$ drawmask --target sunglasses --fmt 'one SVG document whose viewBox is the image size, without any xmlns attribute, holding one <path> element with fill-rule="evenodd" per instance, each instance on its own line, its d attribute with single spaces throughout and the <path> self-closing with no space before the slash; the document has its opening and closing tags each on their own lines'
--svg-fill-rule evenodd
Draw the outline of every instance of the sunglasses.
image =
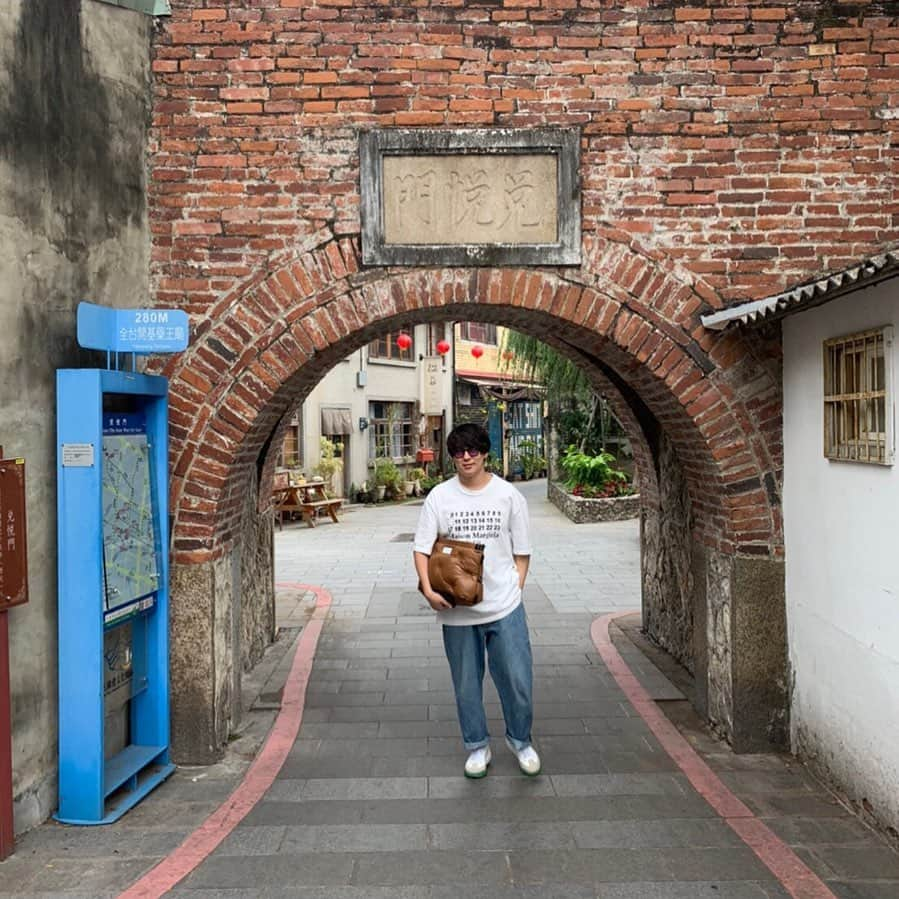
<svg viewBox="0 0 899 899">
<path fill-rule="evenodd" d="M 459 460 L 463 459 L 466 454 L 471 458 L 475 458 L 483 454 L 478 450 L 465 449 L 460 451 L 454 452 L 451 457 L 455 460 Z"/>
</svg>

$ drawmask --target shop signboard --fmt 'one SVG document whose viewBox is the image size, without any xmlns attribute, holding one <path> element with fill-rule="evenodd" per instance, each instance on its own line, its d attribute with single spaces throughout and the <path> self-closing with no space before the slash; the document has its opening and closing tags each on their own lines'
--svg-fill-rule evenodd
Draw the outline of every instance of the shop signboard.
<svg viewBox="0 0 899 899">
<path fill-rule="evenodd" d="M 25 499 L 25 462 L 23 458 L 0 460 L 0 612 L 28 602 Z"/>
</svg>

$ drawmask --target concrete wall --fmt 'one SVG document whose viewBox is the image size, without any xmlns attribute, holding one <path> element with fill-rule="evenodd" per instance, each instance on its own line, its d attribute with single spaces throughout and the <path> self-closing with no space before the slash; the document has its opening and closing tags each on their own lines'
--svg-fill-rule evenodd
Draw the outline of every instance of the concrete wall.
<svg viewBox="0 0 899 899">
<path fill-rule="evenodd" d="M 75 307 L 81 298 L 107 305 L 127 306 L 148 304 L 149 234 L 145 199 L 145 149 L 149 110 L 149 59 L 151 20 L 142 15 L 88 0 L 6 0 L 0 7 L 0 441 L 7 454 L 26 457 L 30 604 L 10 612 L 14 779 L 16 830 L 23 831 L 46 817 L 56 804 L 56 591 L 54 387 L 55 368 L 98 364 L 93 355 L 78 350 L 75 343 Z"/>
<path fill-rule="evenodd" d="M 792 742 L 795 751 L 810 759 L 836 779 L 853 800 L 899 829 L 899 682 L 899 569 L 895 541 L 899 530 L 899 467 L 829 461 L 823 457 L 823 396 L 822 341 L 890 323 L 899 331 L 899 295 L 895 279 L 784 320 L 784 429 L 785 451 L 784 498 L 787 607 L 790 655 L 794 676 L 792 698 Z M 893 346 L 893 406 L 895 414 L 897 363 Z"/>
</svg>

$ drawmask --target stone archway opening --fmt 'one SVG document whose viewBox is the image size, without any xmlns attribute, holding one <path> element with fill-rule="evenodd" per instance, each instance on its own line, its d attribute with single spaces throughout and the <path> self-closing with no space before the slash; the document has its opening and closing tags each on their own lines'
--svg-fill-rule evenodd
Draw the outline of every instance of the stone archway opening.
<svg viewBox="0 0 899 899">
<path fill-rule="evenodd" d="M 784 723 L 783 666 L 786 652 L 778 647 L 777 621 L 783 616 L 780 522 L 777 496 L 779 395 L 765 359 L 733 338 L 702 335 L 695 317 L 703 305 L 692 290 L 639 257 L 625 255 L 614 279 L 568 275 L 564 270 L 470 269 L 360 270 L 353 244 L 330 242 L 224 301 L 211 325 L 169 372 L 173 380 L 173 627 L 174 743 L 181 757 L 202 762 L 217 755 L 236 712 L 235 674 L 241 663 L 242 624 L 251 596 L 272 595 L 272 516 L 268 501 L 275 455 L 289 413 L 335 364 L 403 319 L 420 322 L 464 320 L 500 323 L 539 337 L 576 362 L 607 395 L 633 443 L 643 502 L 641 518 L 644 611 L 652 635 L 695 669 L 701 709 L 740 750 L 781 740 Z M 738 627 L 744 644 L 734 643 Z"/>
</svg>

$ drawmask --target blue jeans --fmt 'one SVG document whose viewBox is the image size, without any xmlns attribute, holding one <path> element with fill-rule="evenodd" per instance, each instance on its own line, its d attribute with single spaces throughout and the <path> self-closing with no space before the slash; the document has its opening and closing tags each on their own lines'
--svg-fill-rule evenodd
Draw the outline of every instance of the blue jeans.
<svg viewBox="0 0 899 899">
<path fill-rule="evenodd" d="M 483 684 L 486 654 L 491 676 L 498 692 L 506 725 L 506 738 L 519 750 L 531 744 L 532 708 L 532 657 L 524 606 L 520 604 L 503 619 L 480 625 L 443 626 L 443 641 L 452 676 L 459 720 L 465 747 L 470 752 L 488 745 L 489 737 L 483 701 Z"/>
</svg>

